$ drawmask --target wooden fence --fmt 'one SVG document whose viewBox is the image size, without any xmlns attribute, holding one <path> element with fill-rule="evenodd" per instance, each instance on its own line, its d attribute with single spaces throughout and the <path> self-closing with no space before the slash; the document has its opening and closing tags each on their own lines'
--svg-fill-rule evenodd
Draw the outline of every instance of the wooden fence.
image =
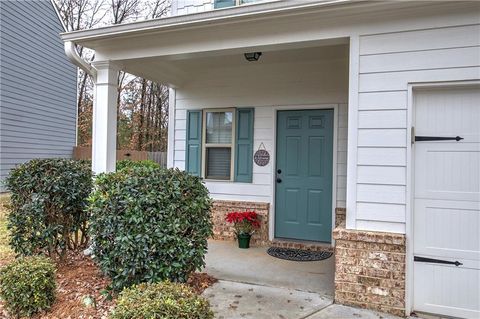
<svg viewBox="0 0 480 319">
<path fill-rule="evenodd" d="M 158 163 L 163 167 L 167 167 L 167 152 L 147 152 L 147 155 L 148 159 L 152 160 Z"/>
<path fill-rule="evenodd" d="M 145 151 L 123 150 L 117 150 L 116 159 L 119 160 L 123 160 L 127 159 L 135 161 L 145 160 L 149 159 L 154 161 L 158 163 L 163 167 L 167 167 L 167 152 L 149 152 Z M 79 146 L 73 148 L 73 158 L 79 160 L 81 159 L 86 160 L 90 160 L 92 155 L 92 151 L 91 147 L 77 147 Z"/>
</svg>

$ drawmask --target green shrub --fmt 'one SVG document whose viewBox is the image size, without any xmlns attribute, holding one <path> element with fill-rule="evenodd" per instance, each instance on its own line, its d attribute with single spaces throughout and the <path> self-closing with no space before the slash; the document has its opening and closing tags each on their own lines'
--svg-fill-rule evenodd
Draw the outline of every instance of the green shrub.
<svg viewBox="0 0 480 319">
<path fill-rule="evenodd" d="M 65 159 L 34 159 L 13 169 L 6 180 L 6 185 L 11 193 L 11 211 L 8 218 L 8 227 L 11 232 L 10 244 L 16 253 L 22 255 L 29 255 L 43 253 L 64 255 L 67 249 L 74 249 L 86 244 L 86 225 L 88 216 L 85 210 L 87 198 L 92 188 L 92 175 L 88 162 Z"/>
<path fill-rule="evenodd" d="M 143 282 L 157 282 L 165 280 L 185 282 L 190 273 L 204 266 L 204 257 L 207 247 L 207 239 L 212 233 L 210 210 L 211 201 L 207 190 L 199 178 L 178 170 L 146 167 L 140 167 L 127 170 L 121 170 L 115 173 L 100 174 L 96 179 L 95 189 L 89 199 L 90 223 L 90 233 L 95 241 L 93 254 L 102 271 L 112 279 L 111 288 L 118 291 L 125 287 Z"/>
<path fill-rule="evenodd" d="M 142 284 L 123 290 L 117 301 L 116 307 L 110 317 L 110 319 L 142 319 L 146 318 L 153 319 L 213 319 L 213 315 L 207 300 L 197 295 L 184 285 L 165 282 L 154 284 Z"/>
<path fill-rule="evenodd" d="M 150 160 L 133 161 L 131 160 L 121 160 L 116 162 L 116 170 L 130 169 L 132 168 L 139 167 L 160 168 L 160 165 L 154 161 Z"/>
<path fill-rule="evenodd" d="M 13 315 L 21 317 L 30 316 L 35 313 L 49 308 L 55 300 L 55 291 L 56 287 L 55 276 L 55 267 L 51 260 L 45 257 L 38 257 L 30 257 L 20 258 L 7 265 L 0 270 L 0 295 L 4 303 L 7 310 Z"/>
</svg>

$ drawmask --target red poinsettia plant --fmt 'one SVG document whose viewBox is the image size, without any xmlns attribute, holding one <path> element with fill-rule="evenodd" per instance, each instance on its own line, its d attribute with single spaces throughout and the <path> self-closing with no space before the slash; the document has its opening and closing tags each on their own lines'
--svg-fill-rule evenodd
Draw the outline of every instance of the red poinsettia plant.
<svg viewBox="0 0 480 319">
<path fill-rule="evenodd" d="M 249 235 L 253 234 L 254 230 L 260 227 L 260 223 L 258 214 L 254 211 L 247 211 L 243 212 L 231 212 L 227 214 L 226 219 L 227 223 L 233 223 L 235 230 L 236 235 L 243 234 L 249 234 Z"/>
</svg>

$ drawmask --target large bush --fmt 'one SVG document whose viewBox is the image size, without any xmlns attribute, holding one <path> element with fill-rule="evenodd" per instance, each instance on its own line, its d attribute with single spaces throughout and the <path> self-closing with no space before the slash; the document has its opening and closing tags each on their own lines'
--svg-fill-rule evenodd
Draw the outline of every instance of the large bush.
<svg viewBox="0 0 480 319">
<path fill-rule="evenodd" d="M 166 282 L 154 284 L 142 284 L 123 290 L 118 299 L 115 309 L 109 319 L 143 319 L 147 318 L 152 319 L 213 319 L 213 314 L 207 300 L 197 295 L 184 285 Z"/>
<path fill-rule="evenodd" d="M 56 287 L 55 276 L 55 267 L 47 257 L 32 257 L 20 258 L 11 263 L 0 270 L 0 295 L 4 303 L 6 308 L 12 315 L 20 317 L 29 316 L 37 312 L 50 308 L 55 299 L 55 291 Z"/>
<path fill-rule="evenodd" d="M 6 180 L 6 185 L 11 193 L 11 211 L 8 218 L 8 227 L 11 231 L 10 243 L 17 254 L 28 255 L 43 253 L 64 255 L 67 249 L 74 249 L 86 244 L 86 232 L 87 214 L 85 210 L 87 198 L 91 190 L 92 184 L 92 174 L 88 163 L 66 159 L 34 159 L 13 169 Z"/>
<path fill-rule="evenodd" d="M 210 207 L 211 203 L 207 190 L 199 178 L 178 170 L 142 167 L 122 170 L 115 173 L 100 174 L 96 179 L 95 189 L 90 198 L 89 210 L 91 215 L 90 224 L 90 233 L 94 240 L 94 256 L 103 272 L 112 279 L 112 288 L 118 291 L 125 287 L 142 282 L 157 282 L 165 280 L 185 282 L 190 273 L 204 266 L 204 257 L 207 247 L 207 239 L 212 233 L 212 226 L 210 216 Z"/>
<path fill-rule="evenodd" d="M 116 162 L 116 171 L 121 170 L 134 168 L 138 167 L 159 168 L 160 168 L 160 164 L 159 164 L 152 160 L 143 160 L 139 161 L 125 160 L 121 160 Z"/>
</svg>

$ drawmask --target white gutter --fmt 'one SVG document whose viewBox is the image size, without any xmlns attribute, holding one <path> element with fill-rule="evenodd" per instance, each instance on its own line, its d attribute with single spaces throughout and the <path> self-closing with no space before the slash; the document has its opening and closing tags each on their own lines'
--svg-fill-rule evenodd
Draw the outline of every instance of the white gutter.
<svg viewBox="0 0 480 319">
<path fill-rule="evenodd" d="M 250 5 L 218 9 L 192 14 L 174 16 L 150 20 L 133 22 L 122 24 L 91 29 L 68 32 L 60 34 L 63 41 L 73 41 L 77 43 L 102 39 L 148 32 L 153 32 L 165 30 L 177 29 L 181 27 L 197 27 L 203 25 L 209 25 L 213 23 L 231 22 L 243 19 L 254 18 L 262 16 L 288 14 L 294 14 L 297 12 L 310 12 L 313 10 L 326 10 L 334 8 L 369 4 L 371 7 L 379 3 L 365 0 L 291 0 L 289 1 L 273 1 L 257 3 Z"/>
<path fill-rule="evenodd" d="M 80 68 L 88 74 L 92 76 L 94 78 L 94 82 L 96 82 L 97 72 L 97 70 L 89 63 L 83 59 L 82 58 L 77 52 L 75 44 L 71 41 L 66 41 L 64 44 L 65 52 L 67 56 L 72 63 Z"/>
</svg>

